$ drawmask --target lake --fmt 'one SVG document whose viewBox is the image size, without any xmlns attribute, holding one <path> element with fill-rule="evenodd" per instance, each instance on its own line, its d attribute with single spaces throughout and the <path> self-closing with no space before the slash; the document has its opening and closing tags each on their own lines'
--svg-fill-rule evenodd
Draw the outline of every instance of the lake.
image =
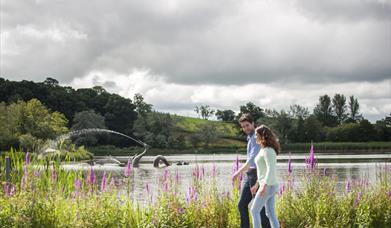
<svg viewBox="0 0 391 228">
<path fill-rule="evenodd" d="M 190 185 L 192 178 L 192 171 L 197 165 L 205 170 L 205 181 L 209 182 L 214 165 L 217 171 L 216 177 L 217 185 L 220 192 L 229 192 L 232 188 L 232 184 L 230 178 L 237 155 L 242 165 L 245 163 L 246 155 L 227 154 L 205 155 L 184 154 L 182 155 L 171 155 L 165 156 L 172 165 L 167 167 L 154 168 L 152 163 L 155 156 L 144 156 L 140 162 L 139 167 L 133 169 L 132 182 L 132 196 L 136 202 L 145 202 L 147 197 L 145 190 L 147 183 L 152 192 L 158 191 L 158 180 L 166 169 L 175 180 L 176 173 L 178 173 L 181 180 L 180 185 L 184 193 Z M 346 180 L 357 180 L 366 179 L 370 182 L 375 182 L 377 179 L 377 170 L 382 166 L 383 168 L 385 164 L 389 166 L 391 162 L 391 153 L 383 154 L 357 155 L 347 155 L 323 154 L 315 155 L 318 161 L 318 168 L 328 176 L 335 176 L 339 185 L 344 185 Z M 94 165 L 93 168 L 98 177 L 102 176 L 103 170 L 115 177 L 116 183 L 120 188 L 127 182 L 123 174 L 125 168 L 114 164 L 106 164 L 104 165 Z M 305 171 L 305 158 L 309 154 L 291 155 L 293 173 L 294 177 L 300 177 Z M 283 154 L 278 157 L 278 162 L 277 171 L 281 182 L 288 175 L 287 171 L 289 155 Z M 69 164 L 64 164 L 63 167 L 68 170 L 82 170 L 86 172 L 92 167 L 85 163 L 73 163 Z M 124 156 L 114 157 L 122 162 L 126 162 L 128 158 Z M 187 161 L 190 165 L 177 165 L 176 161 Z M 300 185 L 300 180 L 296 180 L 294 185 Z M 100 178 L 97 182 L 100 183 Z"/>
</svg>

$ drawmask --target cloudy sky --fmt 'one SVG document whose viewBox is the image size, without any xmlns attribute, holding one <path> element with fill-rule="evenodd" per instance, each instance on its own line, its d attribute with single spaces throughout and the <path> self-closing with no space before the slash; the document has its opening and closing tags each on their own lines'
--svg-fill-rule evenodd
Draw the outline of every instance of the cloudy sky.
<svg viewBox="0 0 391 228">
<path fill-rule="evenodd" d="M 342 93 L 347 96 L 354 95 L 360 100 L 362 114 L 371 120 L 379 119 L 391 112 L 391 0 L 329 0 L 325 1 L 299 0 L 146 0 L 139 1 L 123 0 L 111 1 L 107 0 L 1 0 L 1 76 L 11 80 L 26 80 L 42 81 L 47 77 L 56 78 L 62 84 L 77 88 L 101 85 L 110 91 L 132 98 L 135 93 L 143 94 L 147 102 L 152 103 L 157 110 L 193 116 L 195 105 L 208 104 L 214 108 L 238 110 L 239 105 L 251 101 L 264 108 L 286 109 L 292 104 L 300 104 L 308 107 L 312 110 L 320 95 Z"/>
</svg>

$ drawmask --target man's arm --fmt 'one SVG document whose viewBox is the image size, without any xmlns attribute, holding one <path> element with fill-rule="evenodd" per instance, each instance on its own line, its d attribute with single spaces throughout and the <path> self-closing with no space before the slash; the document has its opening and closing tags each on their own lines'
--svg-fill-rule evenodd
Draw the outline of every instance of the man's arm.
<svg viewBox="0 0 391 228">
<path fill-rule="evenodd" d="M 250 149 L 249 153 L 249 157 L 244 166 L 240 167 L 238 171 L 234 173 L 233 178 L 234 179 L 236 179 L 239 174 L 246 171 L 250 168 L 250 163 L 254 163 L 253 162 L 256 156 L 260 149 L 260 147 L 259 145 L 255 143 L 255 139 L 252 143 L 252 147 Z"/>
</svg>

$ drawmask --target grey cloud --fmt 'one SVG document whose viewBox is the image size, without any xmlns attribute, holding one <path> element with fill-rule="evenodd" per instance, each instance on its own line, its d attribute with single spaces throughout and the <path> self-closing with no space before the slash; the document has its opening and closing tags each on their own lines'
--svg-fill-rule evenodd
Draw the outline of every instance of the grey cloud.
<svg viewBox="0 0 391 228">
<path fill-rule="evenodd" d="M 1 1 L 1 24 L 2 32 L 10 32 L 13 40 L 21 49 L 21 55 L 1 55 L 1 74 L 7 78 L 43 80 L 47 76 L 54 77 L 65 83 L 76 77 L 81 77 L 91 71 L 108 69 L 121 73 L 127 73 L 135 68 L 150 69 L 152 73 L 163 76 L 167 82 L 183 84 L 245 84 L 257 82 L 269 83 L 273 82 L 288 83 L 300 81 L 314 83 L 356 81 L 381 81 L 391 76 L 390 23 L 382 3 L 343 1 L 327 1 L 319 6 L 307 1 L 295 1 L 298 11 L 309 18 L 309 22 L 292 23 L 292 26 L 303 25 L 294 30 L 282 22 L 275 21 L 262 14 L 267 14 L 267 9 L 258 9 L 257 1 L 178 1 L 177 6 L 153 0 L 149 1 L 83 1 L 44 1 L 26 1 Z M 63 43 L 51 40 L 29 37 L 15 29 L 19 26 L 33 27 L 40 31 L 50 28 L 54 25 L 59 29 L 69 29 L 85 35 L 87 39 L 66 39 Z M 254 4 L 255 10 L 249 10 L 246 5 Z M 312 24 L 312 18 L 319 19 L 317 24 Z M 288 6 L 283 3 L 279 9 L 283 10 Z M 366 22 L 360 28 L 358 23 Z"/>
<path fill-rule="evenodd" d="M 323 22 L 334 21 L 354 21 L 354 22 L 366 20 L 384 20 L 388 21 L 391 19 L 390 15 L 391 11 L 391 2 L 388 0 L 342 0 L 344 1 L 336 0 L 319 1 L 307 0 L 296 0 L 295 4 L 300 11 L 304 14 L 316 20 L 319 20 Z"/>
</svg>

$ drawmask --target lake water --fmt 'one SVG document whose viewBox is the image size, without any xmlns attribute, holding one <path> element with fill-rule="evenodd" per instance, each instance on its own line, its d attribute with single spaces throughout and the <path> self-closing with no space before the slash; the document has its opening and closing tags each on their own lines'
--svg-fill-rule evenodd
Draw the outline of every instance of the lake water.
<svg viewBox="0 0 391 228">
<path fill-rule="evenodd" d="M 152 193 L 158 191 L 158 180 L 163 174 L 164 170 L 168 170 L 170 176 L 175 179 L 177 172 L 180 177 L 180 186 L 183 193 L 187 190 L 191 183 L 192 177 L 192 171 L 197 165 L 205 171 L 206 181 L 210 181 L 211 174 L 214 166 L 217 170 L 216 177 L 217 185 L 220 192 L 229 192 L 232 188 L 232 184 L 230 178 L 237 155 L 242 165 L 247 157 L 244 155 L 228 154 L 206 155 L 182 154 L 184 155 L 176 155 L 166 156 L 167 160 L 173 164 L 167 167 L 154 168 L 152 163 L 155 156 L 144 156 L 141 160 L 139 167 L 133 169 L 133 173 L 131 179 L 132 197 L 139 202 L 145 202 L 147 196 L 145 191 L 147 183 Z M 359 155 L 344 155 L 326 154 L 316 155 L 318 162 L 318 168 L 327 175 L 336 177 L 339 185 L 343 185 L 347 179 L 354 180 L 368 179 L 369 182 L 377 182 L 377 171 L 380 167 L 389 166 L 391 162 L 391 153 L 383 154 Z M 123 175 L 125 168 L 114 164 L 93 165 L 92 167 L 99 178 L 105 169 L 106 173 L 111 173 L 115 177 L 116 183 L 124 192 L 124 187 L 122 187 L 127 180 Z M 294 178 L 298 177 L 305 173 L 305 165 L 304 160 L 308 155 L 291 155 Z M 288 173 L 287 171 L 289 155 L 279 155 L 277 170 L 281 182 L 283 182 Z M 64 164 L 63 167 L 68 170 L 89 170 L 91 166 L 84 163 L 76 163 L 74 164 Z M 177 165 L 176 161 L 187 161 L 190 165 Z M 123 162 L 127 161 L 128 157 L 114 157 Z M 300 185 L 299 179 L 295 185 Z M 100 183 L 100 178 L 97 182 Z"/>
</svg>

